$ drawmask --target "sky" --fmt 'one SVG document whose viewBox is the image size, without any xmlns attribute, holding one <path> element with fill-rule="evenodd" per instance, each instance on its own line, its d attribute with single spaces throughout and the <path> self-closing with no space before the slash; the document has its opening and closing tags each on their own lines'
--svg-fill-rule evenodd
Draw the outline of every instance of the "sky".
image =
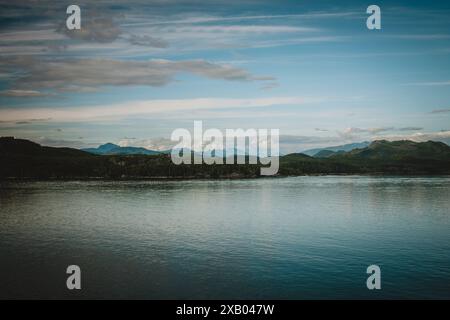
<svg viewBox="0 0 450 320">
<path fill-rule="evenodd" d="M 0 0 L 0 135 L 28 139 L 47 146 L 94 147 L 109 141 L 124 146 L 138 146 L 156 150 L 165 150 L 171 147 L 170 134 L 177 128 L 193 129 L 193 120 L 202 120 L 204 128 L 233 129 L 279 129 L 281 153 L 298 152 L 306 149 L 379 139 L 450 142 L 450 1 L 320 1 L 214 0 L 206 1 L 184 0 L 129 1 L 107 0 L 86 1 L 44 0 Z M 81 9 L 81 30 L 68 30 L 66 7 L 76 3 Z M 381 10 L 381 30 L 369 30 L 366 25 L 368 5 L 377 4 Z"/>
</svg>

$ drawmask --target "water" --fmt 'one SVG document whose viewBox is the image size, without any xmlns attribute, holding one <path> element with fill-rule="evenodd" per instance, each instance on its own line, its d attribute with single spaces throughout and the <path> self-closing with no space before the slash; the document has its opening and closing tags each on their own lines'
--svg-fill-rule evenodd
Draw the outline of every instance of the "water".
<svg viewBox="0 0 450 320">
<path fill-rule="evenodd" d="M 329 176 L 250 180 L 139 182 L 2 182 L 0 192 L 0 298 L 141 298 L 164 299 L 227 299 L 400 298 L 450 298 L 450 177 L 417 178 L 399 177 L 333 177 Z M 82 272 L 82 291 L 66 290 L 66 267 L 72 264 L 80 265 Z M 372 264 L 380 265 L 382 274 L 382 289 L 369 291 L 366 287 L 366 267 Z"/>
</svg>

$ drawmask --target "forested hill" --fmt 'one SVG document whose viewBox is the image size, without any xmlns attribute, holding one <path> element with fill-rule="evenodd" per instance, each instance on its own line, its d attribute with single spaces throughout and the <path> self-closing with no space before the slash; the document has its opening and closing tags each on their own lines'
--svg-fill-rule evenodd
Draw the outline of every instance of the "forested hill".
<svg viewBox="0 0 450 320">
<path fill-rule="evenodd" d="M 28 140 L 0 137 L 0 178 L 70 179 L 101 178 L 107 179 L 164 178 L 240 178 L 259 177 L 260 165 L 173 165 L 169 154 L 143 155 L 98 155 L 71 148 L 63 148 L 45 147 Z M 398 175 L 427 175 L 450 174 L 450 147 L 444 143 L 431 141 L 419 143 L 408 141 L 374 141 L 368 147 L 346 151 L 320 153 L 315 158 L 298 152 L 280 157 L 280 163 L 279 176 L 316 174 L 375 174 Z"/>
</svg>

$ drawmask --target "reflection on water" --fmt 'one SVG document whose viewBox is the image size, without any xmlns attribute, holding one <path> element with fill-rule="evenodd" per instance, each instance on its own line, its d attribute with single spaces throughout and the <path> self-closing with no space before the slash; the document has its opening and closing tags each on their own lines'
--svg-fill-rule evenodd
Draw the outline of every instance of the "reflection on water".
<svg viewBox="0 0 450 320">
<path fill-rule="evenodd" d="M 240 298 L 302 299 L 307 298 L 450 298 L 450 178 L 364 177 L 304 177 L 273 179 L 208 181 L 130 182 L 19 182 L 1 183 L 0 195 L 0 298 L 207 298 L 229 299 Z M 65 268 L 72 263 L 82 268 L 82 291 L 67 291 Z M 369 291 L 366 287 L 366 267 L 377 263 L 382 269 L 382 291 Z"/>
</svg>

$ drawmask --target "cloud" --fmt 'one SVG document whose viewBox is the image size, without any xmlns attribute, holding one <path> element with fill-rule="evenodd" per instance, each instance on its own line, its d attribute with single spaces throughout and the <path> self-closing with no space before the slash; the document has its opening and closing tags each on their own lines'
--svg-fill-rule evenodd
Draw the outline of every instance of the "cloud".
<svg viewBox="0 0 450 320">
<path fill-rule="evenodd" d="M 398 39 L 413 40 L 433 40 L 450 39 L 450 35 L 448 34 L 403 34 L 399 35 L 390 35 L 386 37 Z"/>
<path fill-rule="evenodd" d="M 381 132 L 390 131 L 394 130 L 394 127 L 383 127 L 379 128 L 373 128 L 365 129 L 367 133 L 368 132 L 372 134 L 380 133 Z"/>
<path fill-rule="evenodd" d="M 9 97 L 26 97 L 30 98 L 41 97 L 45 97 L 50 95 L 50 94 L 37 91 L 33 90 L 3 90 L 5 91 L 0 91 L 0 96 Z"/>
<path fill-rule="evenodd" d="M 268 76 L 255 76 L 244 69 L 228 65 L 218 64 L 202 60 L 171 61 L 165 60 L 130 61 L 107 59 L 51 60 L 36 60 L 29 57 L 7 58 L 0 65 L 0 71 L 14 66 L 25 71 L 22 77 L 16 79 L 14 91 L 18 91 L 42 89 L 62 91 L 79 91 L 92 90 L 104 86 L 129 86 L 138 85 L 159 87 L 166 85 L 174 80 L 175 75 L 181 73 L 189 73 L 208 78 L 232 81 L 274 81 L 275 78 Z"/>
<path fill-rule="evenodd" d="M 424 129 L 421 127 L 402 127 L 404 128 L 400 128 L 397 130 L 404 131 L 419 131 Z"/>
<path fill-rule="evenodd" d="M 154 30 L 160 33 L 188 34 L 193 35 L 209 35 L 213 36 L 219 34 L 257 34 L 284 33 L 313 32 L 320 30 L 316 28 L 291 26 L 275 25 L 203 25 L 201 26 L 183 26 L 159 28 Z"/>
<path fill-rule="evenodd" d="M 169 150 L 178 142 L 171 141 L 170 139 L 166 138 L 141 139 L 131 138 L 122 138 L 117 144 L 122 147 L 126 147 L 130 146 L 137 147 L 142 147 L 151 150 L 160 151 L 164 151 Z"/>
<path fill-rule="evenodd" d="M 439 109 L 433 110 L 429 113 L 432 114 L 437 114 L 446 113 L 450 113 L 450 108 L 446 109 Z"/>
<path fill-rule="evenodd" d="M 3 120 L 5 121 L 0 121 L 0 123 L 4 123 L 8 124 L 13 123 L 21 125 L 26 124 L 30 124 L 34 122 L 47 122 L 53 120 L 50 118 L 43 118 L 39 119 L 31 118 L 27 118 L 23 117 L 25 118 L 21 118 L 17 121 L 13 119 Z"/>
<path fill-rule="evenodd" d="M 172 51 L 193 51 L 209 49 L 253 48 L 283 46 L 288 45 L 312 42 L 318 42 L 339 41 L 339 38 L 326 36 L 319 36 L 321 29 L 309 27 L 282 25 L 267 25 L 263 24 L 253 25 L 238 24 L 232 25 L 194 25 L 190 24 L 174 25 L 167 25 L 151 24 L 144 27 L 135 27 L 127 28 L 130 33 L 141 36 L 147 35 L 151 37 L 157 36 L 170 44 Z"/>
<path fill-rule="evenodd" d="M 81 40 L 90 42 L 105 43 L 112 43 L 127 32 L 109 16 L 99 16 L 95 14 L 92 14 L 86 18 L 83 18 L 82 22 L 82 26 L 80 30 L 68 30 L 65 23 L 60 25 L 57 30 L 59 32 L 73 39 Z M 122 38 L 134 45 L 158 48 L 165 48 L 169 47 L 169 43 L 163 39 L 147 35 L 137 35 L 130 33 Z"/>
<path fill-rule="evenodd" d="M 146 54 L 137 48 L 130 48 L 130 44 L 137 47 L 144 46 L 148 48 L 163 49 L 171 48 L 173 52 L 209 49 L 254 47 L 267 46 L 267 43 L 253 45 L 253 40 L 259 37 L 282 36 L 324 31 L 316 27 L 283 25 L 287 18 L 290 25 L 296 19 L 321 18 L 339 18 L 354 15 L 355 12 L 308 12 L 300 14 L 272 15 L 237 16 L 233 5 L 223 1 L 218 7 L 216 0 L 213 5 L 195 1 L 182 1 L 182 11 L 180 6 L 168 6 L 166 1 L 130 1 L 126 3 L 118 3 L 112 0 L 96 1 L 95 5 L 88 1 L 81 0 L 77 3 L 82 9 L 81 30 L 67 30 L 65 23 L 65 9 L 68 5 L 63 2 L 45 0 L 39 1 L 29 1 L 15 1 L 13 6 L 5 2 L 5 10 L 0 11 L 0 17 L 7 21 L 8 29 L 14 29 L 4 36 L 9 43 L 4 47 L 0 46 L 0 51 L 7 55 L 24 54 L 43 54 L 49 48 L 59 50 L 68 48 L 71 53 L 75 47 L 79 49 L 79 44 L 116 44 L 115 49 L 108 52 L 110 56 L 141 55 Z M 14 30 L 18 24 L 13 22 L 25 23 L 27 30 Z M 97 53 L 93 47 L 84 47 L 84 53 Z M 271 46 L 290 45 L 286 42 L 272 43 Z M 322 40 L 309 38 L 296 43 Z M 16 45 L 12 46 L 10 41 L 18 41 Z M 199 10 L 205 12 L 204 16 L 198 14 Z"/>
<path fill-rule="evenodd" d="M 71 38 L 89 41 L 104 43 L 112 42 L 118 38 L 122 31 L 114 22 L 110 17 L 95 16 L 91 16 L 86 18 L 83 16 L 82 21 L 82 25 L 80 30 L 74 29 L 75 30 L 70 30 L 66 27 L 65 22 L 61 24 L 57 31 Z"/>
<path fill-rule="evenodd" d="M 266 84 L 261 87 L 261 89 L 265 91 L 269 91 L 275 88 L 279 87 L 279 83 L 275 82 L 271 82 L 271 83 Z"/>
<path fill-rule="evenodd" d="M 410 83 L 406 85 L 417 86 L 446 86 L 450 85 L 450 81 L 441 81 L 439 82 L 424 82 Z"/>
<path fill-rule="evenodd" d="M 131 35 L 129 39 L 128 39 L 131 44 L 135 45 L 152 47 L 157 48 L 165 48 L 169 47 L 169 43 L 163 39 L 159 38 L 152 37 L 147 35 Z"/>
<path fill-rule="evenodd" d="M 62 35 L 51 29 L 41 29 L 39 30 L 28 30 L 8 31 L 0 33 L 0 39 L 1 43 L 10 43 L 32 41 L 34 42 L 39 41 L 49 41 L 64 40 L 67 38 Z"/>
<path fill-rule="evenodd" d="M 365 128 L 351 127 L 337 132 L 339 136 L 345 139 L 353 140 L 358 139 L 375 139 L 374 136 L 379 137 L 379 133 L 384 133 L 392 131 L 419 131 L 424 129 L 421 127 L 410 126 L 408 127 L 403 127 L 399 128 L 391 127 L 385 127 Z"/>
<path fill-rule="evenodd" d="M 5 9 L 0 12 L 0 20 L 4 20 L 7 27 L 0 37 L 6 36 L 5 41 L 0 40 L 0 54 L 11 56 L 22 55 L 45 56 L 60 52 L 66 53 L 72 57 L 94 56 L 124 58 L 137 57 L 166 53 L 192 52 L 206 50 L 219 50 L 251 48 L 261 48 L 296 45 L 302 44 L 340 41 L 351 37 L 330 36 L 328 30 L 315 26 L 299 25 L 299 21 L 311 22 L 311 19 L 342 19 L 347 17 L 362 16 L 363 12 L 337 11 L 324 12 L 322 11 L 275 15 L 265 14 L 247 15 L 241 15 L 246 11 L 236 10 L 234 3 L 225 1 L 207 3 L 199 1 L 174 1 L 174 5 L 169 5 L 166 0 L 156 1 L 134 0 L 118 3 L 113 0 L 96 0 L 95 4 L 90 1 L 80 0 L 76 3 L 82 8 L 81 30 L 67 30 L 65 23 L 65 10 L 68 3 L 48 0 L 34 1 L 19 0 L 11 4 L 5 1 Z"/>
<path fill-rule="evenodd" d="M 339 131 L 337 132 L 340 137 L 347 139 L 353 139 L 360 135 L 377 134 L 382 132 L 391 131 L 395 129 L 394 127 L 388 127 L 370 128 L 366 128 L 350 127 L 343 130 L 344 131 Z"/>
<path fill-rule="evenodd" d="M 124 118 L 128 117 L 160 114 L 190 110 L 226 109 L 235 108 L 266 107 L 280 105 L 298 105 L 317 100 L 298 97 L 272 97 L 270 98 L 248 98 L 244 99 L 214 98 L 176 99 L 154 100 L 134 101 L 115 105 L 97 106 L 81 106 L 70 108 L 23 108 L 19 109 L 13 108 L 5 109 L 7 108 L 0 109 L 0 118 L 4 121 L 25 121 L 31 117 L 36 118 L 50 118 L 54 121 L 97 121 L 101 119 Z"/>
<path fill-rule="evenodd" d="M 298 19 L 308 19 L 331 18 L 341 18 L 353 16 L 362 14 L 360 12 L 344 11 L 337 12 L 312 12 L 300 14 L 265 15 L 250 15 L 228 16 L 216 16 L 206 15 L 202 16 L 196 15 L 187 18 L 185 13 L 182 17 L 171 19 L 158 19 L 155 21 L 136 21 L 131 23 L 127 23 L 126 26 L 142 26 L 161 25 L 168 24 L 172 25 L 179 24 L 192 24 L 213 23 L 220 22 L 241 21 L 262 20 L 260 21 L 275 20 Z"/>
</svg>

